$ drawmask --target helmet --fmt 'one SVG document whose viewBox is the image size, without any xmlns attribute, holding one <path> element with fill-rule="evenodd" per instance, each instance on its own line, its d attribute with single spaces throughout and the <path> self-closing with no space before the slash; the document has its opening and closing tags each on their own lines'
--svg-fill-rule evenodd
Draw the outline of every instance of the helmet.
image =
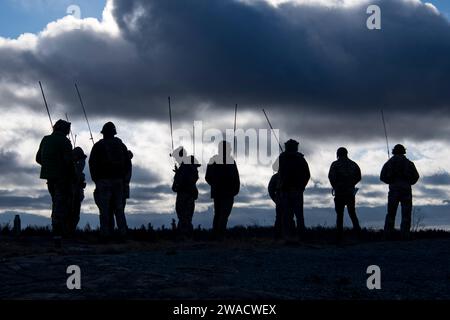
<svg viewBox="0 0 450 320">
<path fill-rule="evenodd" d="M 53 131 L 58 132 L 65 133 L 63 134 L 68 135 L 70 132 L 71 123 L 61 119 L 60 119 L 54 124 L 53 129 Z"/>
<path fill-rule="evenodd" d="M 106 122 L 108 123 L 105 123 L 101 131 L 102 134 L 106 134 L 115 135 L 117 134 L 116 128 L 114 124 L 115 123 L 110 122 Z"/>
<path fill-rule="evenodd" d="M 337 152 L 337 156 L 338 158 L 343 157 L 347 157 L 348 153 L 347 149 L 343 147 L 339 147 L 341 148 L 338 148 Z"/>
<path fill-rule="evenodd" d="M 285 142 L 285 147 L 286 151 L 296 151 L 298 150 L 299 142 L 295 141 L 297 140 L 290 139 L 289 140 Z"/>
<path fill-rule="evenodd" d="M 84 152 L 81 147 L 77 147 L 73 149 L 72 154 L 73 157 L 75 161 L 82 159 L 86 159 L 87 157 L 84 153 Z"/>
<path fill-rule="evenodd" d="M 395 145 L 392 151 L 392 154 L 395 155 L 402 155 L 406 154 L 406 149 L 403 145 L 399 144 Z"/>
</svg>

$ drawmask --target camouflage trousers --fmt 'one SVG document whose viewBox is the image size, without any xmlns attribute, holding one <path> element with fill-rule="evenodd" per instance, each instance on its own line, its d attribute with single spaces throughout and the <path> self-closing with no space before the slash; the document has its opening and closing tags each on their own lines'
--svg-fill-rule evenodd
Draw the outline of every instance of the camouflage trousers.
<svg viewBox="0 0 450 320">
<path fill-rule="evenodd" d="M 188 192 L 178 192 L 176 200 L 176 211 L 178 219 L 178 229 L 181 234 L 190 234 L 193 230 L 192 220 L 195 208 L 195 204 L 194 195 Z"/>
<path fill-rule="evenodd" d="M 51 196 L 52 202 L 52 213 L 51 217 L 52 221 L 52 228 L 54 236 L 61 236 L 67 234 L 66 220 L 71 208 L 72 191 L 70 183 L 60 180 L 48 180 L 47 183 L 48 190 Z"/>
<path fill-rule="evenodd" d="M 102 179 L 97 181 L 96 182 L 96 188 L 94 192 L 94 200 L 100 211 L 100 231 L 102 236 L 110 236 L 112 233 L 110 229 L 111 221 L 114 213 L 120 234 L 124 236 L 127 232 L 127 225 L 124 210 L 123 193 L 124 189 L 123 180 L 119 179 Z"/>
<path fill-rule="evenodd" d="M 234 196 L 216 196 L 214 199 L 214 209 L 213 230 L 213 234 L 219 239 L 224 237 L 226 230 L 229 217 L 231 213 L 234 202 Z"/>
<path fill-rule="evenodd" d="M 336 195 L 334 199 L 335 205 L 335 210 L 337 215 L 336 226 L 338 237 L 338 239 L 342 238 L 343 233 L 344 217 L 344 212 L 346 206 L 348 213 L 353 225 L 353 228 L 356 232 L 361 230 L 359 222 L 356 213 L 355 196 L 352 194 L 344 195 Z"/>
<path fill-rule="evenodd" d="M 299 191 L 282 191 L 280 194 L 280 198 L 282 213 L 281 225 L 281 229 L 282 237 L 286 238 L 292 235 L 294 226 L 293 221 L 294 215 L 296 219 L 297 229 L 298 236 L 305 230 L 304 214 L 303 205 L 303 192 Z"/>
<path fill-rule="evenodd" d="M 411 190 L 390 190 L 388 194 L 388 212 L 386 217 L 384 230 L 388 233 L 394 231 L 395 227 L 395 220 L 399 204 L 401 204 L 401 215 L 402 213 L 401 222 L 401 232 L 404 234 L 408 234 L 411 228 L 412 208 L 412 194 Z"/>
</svg>

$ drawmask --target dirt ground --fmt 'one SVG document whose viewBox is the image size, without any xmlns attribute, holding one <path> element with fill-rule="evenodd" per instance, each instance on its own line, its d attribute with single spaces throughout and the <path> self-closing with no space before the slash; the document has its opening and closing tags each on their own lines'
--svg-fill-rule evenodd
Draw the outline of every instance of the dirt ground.
<svg viewBox="0 0 450 320">
<path fill-rule="evenodd" d="M 96 244 L 78 240 L 66 241 L 62 250 L 54 248 L 50 239 L 34 237 L 19 240 L 5 237 L 0 240 L 0 299 L 7 299 L 179 299 L 355 299 L 361 300 L 374 299 L 450 299 L 450 238 L 395 241 L 352 242 L 340 247 L 331 244 L 297 243 L 288 244 L 267 239 L 229 240 L 224 242 L 194 241 L 179 242 L 164 240 L 153 242 L 128 240 L 124 243 Z M 81 270 L 81 290 L 69 290 L 65 283 L 69 276 L 66 272 L 68 265 L 78 265 Z M 369 276 L 366 272 L 369 265 L 378 265 L 381 270 L 381 290 L 368 290 L 366 283 Z"/>
</svg>

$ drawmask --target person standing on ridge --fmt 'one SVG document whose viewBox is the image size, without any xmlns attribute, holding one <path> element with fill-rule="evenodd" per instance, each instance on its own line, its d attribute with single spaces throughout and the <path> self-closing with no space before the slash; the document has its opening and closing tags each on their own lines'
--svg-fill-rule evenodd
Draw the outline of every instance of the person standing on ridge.
<svg viewBox="0 0 450 320">
<path fill-rule="evenodd" d="M 389 185 L 388 204 L 384 230 L 388 238 L 394 230 L 396 213 L 400 203 L 402 208 L 401 231 L 402 237 L 405 239 L 409 238 L 410 234 L 412 213 L 412 185 L 416 184 L 420 176 L 413 162 L 406 157 L 406 149 L 402 144 L 397 144 L 392 151 L 393 156 L 384 164 L 380 176 L 381 181 Z"/>
<path fill-rule="evenodd" d="M 335 205 L 335 209 L 337 216 L 336 224 L 337 234 L 337 241 L 339 244 L 342 240 L 343 234 L 344 212 L 346 206 L 353 225 L 353 229 L 359 233 L 361 230 L 359 222 L 357 217 L 355 205 L 355 197 L 358 189 L 354 186 L 361 181 L 361 171 L 358 165 L 353 161 L 348 158 L 348 152 L 346 148 L 342 147 L 337 150 L 337 160 L 332 163 L 329 172 L 328 177 L 332 187 L 333 191 Z"/>
<path fill-rule="evenodd" d="M 187 151 L 182 147 L 178 147 L 172 154 L 178 164 L 175 168 L 175 173 L 172 190 L 177 193 L 176 202 L 176 211 L 178 219 L 177 229 L 182 236 L 191 236 L 193 231 L 193 226 L 192 221 L 195 208 L 195 202 L 198 197 L 198 190 L 196 184 L 198 180 L 198 167 L 201 167 L 193 156 L 187 156 Z"/>
<path fill-rule="evenodd" d="M 282 237 L 287 240 L 292 235 L 292 222 L 294 214 L 296 218 L 296 227 L 298 236 L 301 238 L 305 230 L 304 211 L 303 207 L 304 191 L 310 179 L 310 172 L 308 164 L 302 153 L 298 152 L 299 143 L 291 138 L 285 144 L 285 151 L 283 151 L 273 165 L 273 169 L 279 173 L 280 197 L 280 201 L 282 209 L 282 216 L 281 223 Z"/>
<path fill-rule="evenodd" d="M 74 178 L 74 167 L 72 159 L 72 145 L 70 141 L 67 137 L 70 133 L 71 123 L 60 119 L 53 125 L 53 133 L 44 137 L 41 142 L 36 157 L 36 162 L 41 165 L 40 178 L 47 180 L 48 190 L 51 196 L 52 202 L 52 212 L 51 216 L 52 222 L 52 230 L 54 237 L 55 245 L 59 247 L 63 236 L 67 235 L 67 229 L 65 224 L 71 205 L 72 182 Z"/>
<path fill-rule="evenodd" d="M 127 147 L 119 138 L 115 137 L 117 133 L 115 125 L 111 121 L 104 125 L 102 130 L 103 138 L 94 145 L 91 152 L 89 160 L 89 166 L 92 179 L 96 186 L 94 193 L 94 198 L 100 212 L 100 232 L 104 239 L 111 237 L 110 220 L 114 211 L 116 220 L 120 235 L 123 237 L 127 234 L 127 224 L 124 211 L 124 206 L 123 202 L 124 196 L 124 184 L 127 174 L 131 169 L 131 162 Z"/>
<path fill-rule="evenodd" d="M 226 141 L 221 141 L 218 146 L 218 154 L 212 157 L 209 162 L 207 167 L 205 179 L 207 183 L 211 186 L 211 197 L 214 201 L 214 208 L 213 231 L 215 238 L 219 240 L 223 239 L 226 229 L 229 217 L 233 208 L 234 198 L 239 192 L 240 188 L 240 181 L 238 169 L 235 161 L 231 155 L 231 144 Z"/>
</svg>

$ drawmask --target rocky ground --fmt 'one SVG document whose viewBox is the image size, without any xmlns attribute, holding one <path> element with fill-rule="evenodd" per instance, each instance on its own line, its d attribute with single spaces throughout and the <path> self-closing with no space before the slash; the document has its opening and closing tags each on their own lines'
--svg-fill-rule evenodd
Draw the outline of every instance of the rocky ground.
<svg viewBox="0 0 450 320">
<path fill-rule="evenodd" d="M 359 242 L 353 239 L 348 240 L 344 246 L 338 247 L 330 243 L 323 243 L 311 240 L 301 243 L 282 243 L 263 237 L 254 237 L 247 239 L 230 239 L 223 242 L 214 242 L 205 240 L 177 241 L 162 239 L 155 241 L 145 241 L 129 240 L 124 243 L 101 244 L 91 240 L 67 240 L 62 250 L 55 249 L 49 237 L 31 236 L 16 238 L 9 236 L 0 236 L 0 299 L 99 299 L 114 298 L 139 299 L 349 299 L 450 299 L 450 239 L 448 235 L 405 241 L 391 241 L 375 240 Z M 66 284 L 67 277 L 66 270 L 69 265 L 78 265 L 81 269 L 81 290 L 68 290 Z M 368 290 L 366 284 L 368 276 L 366 270 L 369 265 L 378 265 L 381 269 L 381 290 Z"/>
</svg>

